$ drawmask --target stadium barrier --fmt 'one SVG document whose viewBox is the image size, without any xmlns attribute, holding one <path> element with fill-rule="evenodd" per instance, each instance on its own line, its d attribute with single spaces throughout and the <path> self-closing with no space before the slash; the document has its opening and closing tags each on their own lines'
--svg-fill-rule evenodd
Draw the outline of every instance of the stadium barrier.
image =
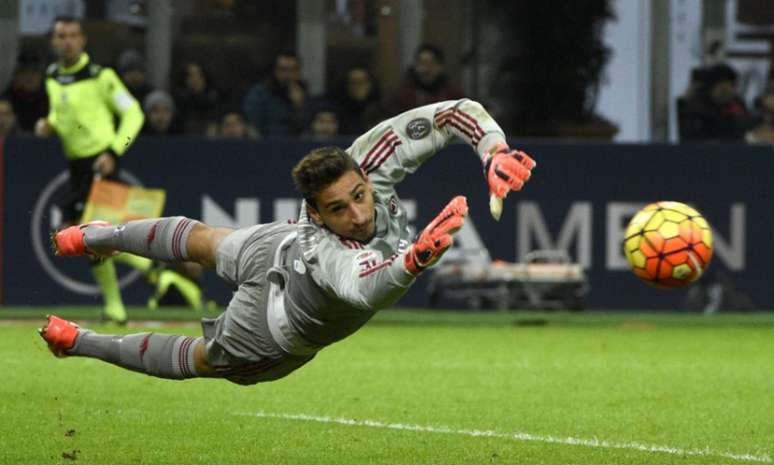
<svg viewBox="0 0 774 465">
<path fill-rule="evenodd" d="M 726 144 L 654 145 L 620 145 L 529 143 L 522 145 L 539 163 L 524 192 L 508 197 L 500 223 L 489 217 L 487 193 L 477 158 L 464 146 L 454 145 L 446 148 L 398 186 L 398 193 L 407 204 L 413 226 L 422 227 L 454 194 L 468 195 L 471 220 L 459 237 L 449 259 L 501 259 L 514 262 L 534 249 L 565 249 L 586 271 L 591 286 L 586 307 L 596 309 L 682 309 L 686 290 L 655 290 L 640 282 L 629 272 L 621 250 L 622 233 L 631 215 L 646 203 L 658 200 L 678 200 L 693 204 L 706 215 L 715 230 L 715 257 L 709 274 L 699 282 L 706 284 L 721 276 L 760 308 L 774 308 L 774 287 L 770 282 L 774 260 L 774 182 L 774 153 L 771 148 Z M 192 138 L 142 138 L 122 160 L 123 178 L 130 182 L 167 189 L 167 214 L 184 215 L 217 225 L 235 227 L 296 217 L 299 203 L 289 174 L 293 164 L 315 144 L 304 140 L 221 141 Z M 1 293 L 4 306 L 98 303 L 85 260 L 55 259 L 48 248 L 48 236 L 61 215 L 56 203 L 68 181 L 58 142 L 24 138 L 9 138 L 0 152 L 1 181 L 0 230 Z M 138 275 L 124 271 L 121 275 L 126 302 L 142 305 L 152 290 Z M 400 304 L 407 306 L 428 306 L 427 277 L 423 277 Z M 231 292 L 211 274 L 206 275 L 205 292 L 224 304 Z"/>
</svg>

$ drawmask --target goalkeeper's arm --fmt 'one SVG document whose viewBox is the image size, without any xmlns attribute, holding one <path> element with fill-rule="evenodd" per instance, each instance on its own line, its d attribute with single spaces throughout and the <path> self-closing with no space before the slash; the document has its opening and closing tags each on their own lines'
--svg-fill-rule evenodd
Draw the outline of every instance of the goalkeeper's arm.
<svg viewBox="0 0 774 465">
<path fill-rule="evenodd" d="M 415 242 L 395 255 L 380 261 L 376 252 L 372 250 L 354 250 L 348 253 L 343 253 L 339 250 L 330 250 L 326 257 L 321 257 L 321 262 L 329 289 L 340 298 L 357 307 L 376 310 L 388 307 L 404 295 L 418 274 L 437 262 L 452 244 L 452 235 L 461 228 L 468 210 L 465 197 L 459 196 L 452 200 L 432 222 L 424 229 Z"/>
<path fill-rule="evenodd" d="M 441 102 L 413 109 L 384 121 L 357 139 L 347 151 L 358 163 L 376 187 L 389 188 L 403 179 L 407 173 L 412 173 L 427 160 L 455 140 L 463 141 L 472 147 L 482 163 L 487 184 L 494 198 L 502 199 L 511 191 L 519 190 L 528 179 L 535 163 L 526 153 L 508 148 L 503 130 L 479 102 L 467 99 Z"/>
<path fill-rule="evenodd" d="M 458 231 L 463 225 L 468 212 L 467 202 L 465 196 L 456 196 L 422 232 L 416 241 L 409 249 L 404 257 L 404 266 L 412 275 L 416 276 L 429 267 L 436 263 L 451 246 L 453 242 L 452 235 Z"/>
</svg>

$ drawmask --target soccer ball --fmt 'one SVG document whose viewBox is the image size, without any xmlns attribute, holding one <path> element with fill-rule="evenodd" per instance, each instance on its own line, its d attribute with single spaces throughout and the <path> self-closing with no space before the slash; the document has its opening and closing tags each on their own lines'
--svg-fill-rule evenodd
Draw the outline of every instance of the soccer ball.
<svg viewBox="0 0 774 465">
<path fill-rule="evenodd" d="M 647 205 L 632 218 L 625 232 L 624 251 L 627 259 L 635 275 L 647 283 L 657 287 L 668 288 L 682 287 L 697 280 L 709 264 L 712 256 L 712 235 L 710 227 L 705 219 L 697 210 L 683 203 L 670 201 L 663 201 Z"/>
</svg>

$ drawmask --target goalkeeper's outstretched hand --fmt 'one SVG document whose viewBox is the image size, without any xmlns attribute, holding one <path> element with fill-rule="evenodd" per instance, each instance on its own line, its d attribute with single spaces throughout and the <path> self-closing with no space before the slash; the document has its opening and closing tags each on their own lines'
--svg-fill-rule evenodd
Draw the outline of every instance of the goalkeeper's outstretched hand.
<svg viewBox="0 0 774 465">
<path fill-rule="evenodd" d="M 490 191 L 490 210 L 494 218 L 499 220 L 502 206 L 502 201 L 510 191 L 519 191 L 531 175 L 531 171 L 536 165 L 535 161 L 523 151 L 509 149 L 505 143 L 497 143 L 487 151 L 488 155 L 484 159 L 484 171 Z"/>
<path fill-rule="evenodd" d="M 405 256 L 405 266 L 409 272 L 416 276 L 426 268 L 437 262 L 443 254 L 453 243 L 452 235 L 460 229 L 468 212 L 467 199 L 463 196 L 456 196 L 422 232 L 414 244 L 413 243 Z"/>
</svg>

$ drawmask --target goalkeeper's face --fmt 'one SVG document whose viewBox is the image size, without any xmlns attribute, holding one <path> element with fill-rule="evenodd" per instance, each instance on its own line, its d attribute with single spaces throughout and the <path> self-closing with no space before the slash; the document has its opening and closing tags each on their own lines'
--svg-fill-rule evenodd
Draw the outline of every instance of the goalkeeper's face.
<svg viewBox="0 0 774 465">
<path fill-rule="evenodd" d="M 315 222 L 319 224 L 323 224 L 337 235 L 362 242 L 368 242 L 375 235 L 375 215 L 373 189 L 370 181 L 359 172 L 352 170 L 345 173 L 314 196 L 317 208 L 310 207 L 309 212 Z"/>
</svg>

